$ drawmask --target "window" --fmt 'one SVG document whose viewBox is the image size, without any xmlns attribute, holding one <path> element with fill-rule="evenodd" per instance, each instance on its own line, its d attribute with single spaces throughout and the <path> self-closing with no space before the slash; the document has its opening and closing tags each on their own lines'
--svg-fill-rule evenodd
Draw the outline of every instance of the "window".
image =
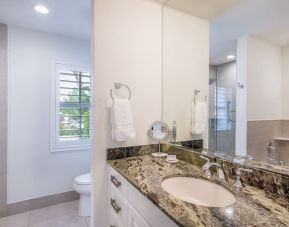
<svg viewBox="0 0 289 227">
<path fill-rule="evenodd" d="M 91 74 L 87 67 L 80 67 L 67 64 L 55 63 L 54 66 L 55 67 L 52 86 L 51 117 L 51 152 L 66 150 L 81 149 L 85 149 L 89 148 L 90 144 L 91 118 Z"/>
<path fill-rule="evenodd" d="M 231 90 L 227 88 L 221 87 L 216 87 L 215 103 L 215 112 L 216 110 L 215 116 L 217 116 L 216 129 L 219 131 L 230 130 L 231 128 L 231 123 L 229 114 L 230 114 L 231 94 Z"/>
</svg>

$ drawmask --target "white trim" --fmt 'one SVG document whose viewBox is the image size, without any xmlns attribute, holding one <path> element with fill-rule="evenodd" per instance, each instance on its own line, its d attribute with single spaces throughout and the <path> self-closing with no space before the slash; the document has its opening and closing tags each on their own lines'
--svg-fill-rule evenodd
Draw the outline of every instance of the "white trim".
<svg viewBox="0 0 289 227">
<path fill-rule="evenodd" d="M 78 151 L 83 150 L 89 150 L 91 147 L 91 137 L 86 140 L 82 140 L 62 142 L 58 141 L 59 135 L 59 117 L 57 113 L 59 112 L 59 99 L 58 101 L 59 95 L 59 65 L 61 65 L 61 69 L 65 68 L 66 66 L 69 67 L 69 70 L 84 71 L 91 72 L 91 68 L 87 65 L 62 61 L 52 60 L 51 67 L 52 67 L 51 82 L 50 87 L 51 85 L 51 91 L 50 98 L 51 96 L 50 107 L 50 152 Z M 90 123 L 92 126 L 91 120 Z"/>
</svg>

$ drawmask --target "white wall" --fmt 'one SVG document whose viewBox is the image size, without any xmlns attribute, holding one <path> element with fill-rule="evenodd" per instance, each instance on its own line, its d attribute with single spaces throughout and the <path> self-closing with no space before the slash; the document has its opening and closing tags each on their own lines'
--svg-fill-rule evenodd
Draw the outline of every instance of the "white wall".
<svg viewBox="0 0 289 227">
<path fill-rule="evenodd" d="M 147 0 L 94 0 L 94 68 L 95 79 L 94 83 L 95 89 L 95 128 L 93 146 L 93 186 L 94 190 L 93 195 L 94 213 L 95 215 L 94 226 L 108 226 L 108 199 L 106 155 L 106 149 L 110 147 L 134 145 L 146 144 L 150 143 L 147 132 L 152 122 L 161 119 L 162 100 L 161 79 L 161 6 L 157 3 Z M 113 86 L 114 82 L 123 82 L 130 86 L 132 93 L 132 97 L 131 101 L 136 131 L 137 135 L 135 139 L 124 143 L 116 143 L 111 140 L 111 132 L 109 108 L 111 104 L 111 99 L 109 95 L 109 91 Z"/>
<path fill-rule="evenodd" d="M 9 115 L 8 124 L 8 202 L 10 203 L 72 190 L 72 185 L 74 176 L 88 172 L 90 167 L 90 151 L 75 152 L 50 153 L 49 149 L 50 111 L 50 81 L 52 74 L 52 60 L 57 60 L 80 63 L 90 64 L 90 43 L 87 41 L 64 37 L 13 27 L 8 27 L 8 69 L 9 73 L 8 102 Z"/>
<path fill-rule="evenodd" d="M 289 107 L 288 103 L 289 97 L 289 88 L 288 90 L 289 82 L 289 46 L 286 46 L 282 48 L 283 72 L 283 76 L 282 91 L 283 91 L 282 96 L 283 94 L 282 101 L 282 107 L 283 119 L 289 120 Z"/>
<path fill-rule="evenodd" d="M 165 6 L 164 11 L 164 21 L 163 66 L 163 111 L 164 119 L 170 126 L 175 119 L 177 122 L 177 141 L 182 141 L 201 138 L 204 139 L 204 146 L 207 147 L 207 133 L 202 136 L 191 135 L 191 114 L 193 98 L 193 92 L 195 88 L 200 90 L 198 101 L 204 101 L 206 95 L 208 104 L 209 96 L 209 25 L 208 21 L 176 10 Z"/>
<path fill-rule="evenodd" d="M 242 37 L 237 40 L 237 82 L 241 87 L 243 84 L 243 88 L 236 86 L 236 128 L 235 147 L 236 155 L 245 156 L 247 151 L 247 37 Z"/>
<path fill-rule="evenodd" d="M 260 39 L 252 37 L 248 37 L 247 50 L 247 120 L 271 120 L 282 119 L 282 56 L 281 48 Z"/>
</svg>

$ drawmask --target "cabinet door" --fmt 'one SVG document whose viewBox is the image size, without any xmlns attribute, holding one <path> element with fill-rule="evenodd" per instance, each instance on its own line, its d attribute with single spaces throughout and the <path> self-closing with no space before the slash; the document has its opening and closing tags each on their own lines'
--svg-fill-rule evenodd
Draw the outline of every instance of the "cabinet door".
<svg viewBox="0 0 289 227">
<path fill-rule="evenodd" d="M 150 226 L 138 212 L 130 205 L 128 207 L 129 211 L 128 209 L 128 225 L 129 223 L 128 227 L 150 227 Z"/>
</svg>

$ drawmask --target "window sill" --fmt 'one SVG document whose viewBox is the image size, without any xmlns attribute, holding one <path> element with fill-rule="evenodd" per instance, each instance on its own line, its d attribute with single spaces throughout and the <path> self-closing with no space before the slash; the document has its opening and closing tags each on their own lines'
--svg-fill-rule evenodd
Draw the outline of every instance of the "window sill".
<svg viewBox="0 0 289 227">
<path fill-rule="evenodd" d="M 50 153 L 70 152 L 84 151 L 88 151 L 91 150 L 91 146 L 86 146 L 82 147 L 66 147 L 60 148 L 50 149 Z"/>
</svg>

